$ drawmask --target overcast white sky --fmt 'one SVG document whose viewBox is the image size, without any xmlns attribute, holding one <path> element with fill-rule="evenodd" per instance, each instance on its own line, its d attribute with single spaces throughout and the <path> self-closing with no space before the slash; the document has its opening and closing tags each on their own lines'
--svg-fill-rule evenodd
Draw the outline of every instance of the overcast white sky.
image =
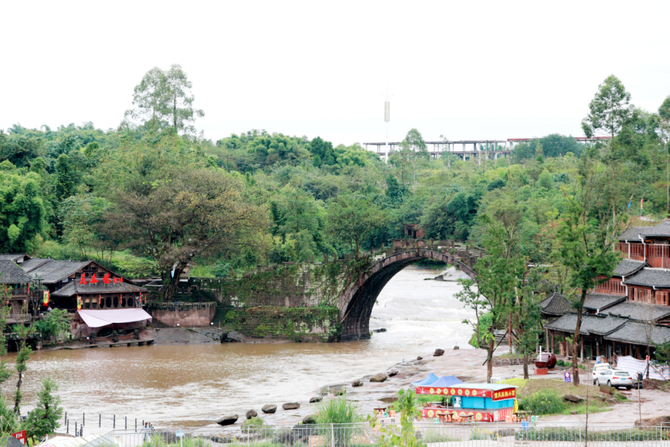
<svg viewBox="0 0 670 447">
<path fill-rule="evenodd" d="M 1 5 L 0 128 L 6 129 L 17 122 L 26 127 L 55 126 L 91 121 L 102 129 L 117 127 L 132 104 L 132 89 L 154 65 L 167 70 L 171 64 L 180 64 L 194 85 L 195 105 L 207 114 L 194 125 L 212 140 L 255 128 L 312 138 L 320 136 L 336 144 L 384 140 L 383 101 L 387 85 L 391 93 L 390 140 L 399 140 L 414 126 L 427 139 L 500 139 L 543 136 L 550 133 L 581 135 L 580 124 L 600 83 L 610 74 L 618 76 L 631 94 L 634 105 L 655 112 L 670 91 L 670 1 L 563 1 L 559 2 L 467 1 L 274 1 L 57 1 L 31 2 L 3 0 Z"/>
</svg>

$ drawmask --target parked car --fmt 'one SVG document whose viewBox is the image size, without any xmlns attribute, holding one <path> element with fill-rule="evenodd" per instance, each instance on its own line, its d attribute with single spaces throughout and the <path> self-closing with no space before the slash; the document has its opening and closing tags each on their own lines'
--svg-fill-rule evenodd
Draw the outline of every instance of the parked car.
<svg viewBox="0 0 670 447">
<path fill-rule="evenodd" d="M 609 363 L 599 363 L 601 364 L 597 364 L 593 367 L 592 374 L 592 379 L 594 386 L 596 383 L 596 381 L 598 373 L 605 370 L 611 370 L 613 369 Z"/>
<path fill-rule="evenodd" d="M 617 370 L 605 369 L 606 370 L 599 371 L 597 377 L 596 381 L 596 385 L 604 385 L 611 386 L 617 388 L 625 388 L 629 390 L 633 388 L 633 380 L 632 376 L 629 372 L 621 370 Z"/>
</svg>

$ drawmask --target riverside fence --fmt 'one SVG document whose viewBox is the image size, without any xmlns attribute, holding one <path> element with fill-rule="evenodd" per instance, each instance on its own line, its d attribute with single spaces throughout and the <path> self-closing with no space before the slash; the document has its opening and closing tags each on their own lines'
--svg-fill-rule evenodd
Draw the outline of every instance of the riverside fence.
<svg viewBox="0 0 670 447">
<path fill-rule="evenodd" d="M 670 427 L 629 427 L 599 424 L 558 426 L 549 424 L 505 424 L 465 425 L 454 424 L 444 425 L 419 423 L 415 426 L 416 436 L 430 447 L 487 447 L 491 446 L 560 447 L 587 446 L 600 447 L 648 447 L 670 447 Z M 292 427 L 255 427 L 231 429 L 170 429 L 129 431 L 115 430 L 99 437 L 81 447 L 296 447 L 377 447 L 380 443 L 381 433 L 366 424 L 328 424 L 324 425 L 300 425 Z"/>
</svg>

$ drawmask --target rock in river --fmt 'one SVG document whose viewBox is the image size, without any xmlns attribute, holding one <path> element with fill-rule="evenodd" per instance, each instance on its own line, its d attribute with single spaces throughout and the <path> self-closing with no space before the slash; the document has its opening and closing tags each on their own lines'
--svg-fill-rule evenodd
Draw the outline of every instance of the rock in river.
<svg viewBox="0 0 670 447">
<path fill-rule="evenodd" d="M 363 386 L 363 381 L 362 383 L 359 379 L 358 381 L 355 381 L 352 383 L 352 387 L 358 387 Z"/>
<path fill-rule="evenodd" d="M 300 408 L 300 404 L 296 402 L 292 403 L 286 403 L 282 405 L 282 408 L 285 410 L 293 410 L 298 409 Z"/>
<path fill-rule="evenodd" d="M 443 355 L 445 351 L 442 349 L 436 349 L 433 355 L 434 356 L 441 356 Z"/>
<path fill-rule="evenodd" d="M 263 413 L 272 414 L 276 413 L 277 407 L 276 405 L 266 404 L 268 405 L 264 405 L 261 410 L 262 410 Z"/>
<path fill-rule="evenodd" d="M 216 421 L 219 425 L 223 426 L 230 425 L 234 424 L 238 419 L 238 414 L 233 414 L 235 415 L 230 415 L 224 416 Z"/>
<path fill-rule="evenodd" d="M 246 416 L 247 419 L 251 419 L 252 418 L 257 417 L 257 414 L 258 415 L 256 411 L 252 409 L 252 410 L 247 411 Z"/>
<path fill-rule="evenodd" d="M 310 398 L 309 403 L 314 403 L 321 402 L 323 398 L 319 396 L 315 397 Z"/>
<path fill-rule="evenodd" d="M 309 415 L 305 417 L 302 422 L 304 424 L 315 424 L 316 422 L 316 416 L 314 415 Z"/>
<path fill-rule="evenodd" d="M 386 374 L 382 373 L 378 373 L 371 377 L 370 382 L 384 382 L 388 377 Z"/>
</svg>

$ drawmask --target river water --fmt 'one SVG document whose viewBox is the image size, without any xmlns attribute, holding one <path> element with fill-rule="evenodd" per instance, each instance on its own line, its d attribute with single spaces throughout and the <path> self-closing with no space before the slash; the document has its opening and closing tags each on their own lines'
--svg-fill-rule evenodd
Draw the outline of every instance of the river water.
<svg viewBox="0 0 670 447">
<path fill-rule="evenodd" d="M 134 419 L 151 421 L 157 426 L 205 426 L 224 414 L 238 413 L 242 415 L 250 408 L 258 409 L 266 403 L 307 402 L 320 386 L 352 381 L 363 376 L 384 371 L 395 363 L 430 354 L 436 348 L 450 349 L 456 344 L 465 349 L 472 330 L 461 322 L 472 315 L 453 295 L 461 289 L 456 282 L 424 281 L 439 272 L 409 266 L 396 275 L 383 290 L 373 311 L 371 328 L 386 328 L 386 332 L 375 333 L 370 340 L 343 343 L 217 344 L 47 351 L 34 353 L 29 362 L 22 389 L 24 396 L 24 413 L 35 405 L 41 378 L 50 377 L 57 382 L 63 407 L 73 420 L 80 419 L 85 411 L 88 425 L 97 425 L 98 414 L 103 414 L 103 425 L 110 425 L 112 415 L 117 415 L 117 428 L 122 426 L 124 415 L 129 418 L 129 428 L 134 427 Z M 15 376 L 3 385 L 4 396 L 9 399 L 16 381 Z"/>
</svg>

